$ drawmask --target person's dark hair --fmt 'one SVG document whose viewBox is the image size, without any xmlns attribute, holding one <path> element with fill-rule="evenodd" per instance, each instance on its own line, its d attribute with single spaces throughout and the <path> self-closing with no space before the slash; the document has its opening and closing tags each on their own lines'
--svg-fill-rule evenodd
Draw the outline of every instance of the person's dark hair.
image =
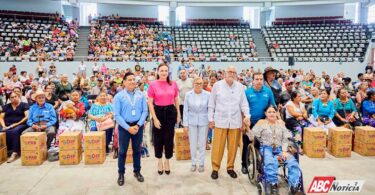
<svg viewBox="0 0 375 195">
<path fill-rule="evenodd" d="M 298 93 L 297 91 L 292 91 L 290 95 L 291 97 L 291 101 L 295 101 L 293 100 L 297 97 Z"/>
<path fill-rule="evenodd" d="M 110 83 L 110 87 L 114 87 L 113 86 L 116 82 L 115 81 L 111 81 Z"/>
<path fill-rule="evenodd" d="M 74 89 L 71 93 L 71 94 L 75 93 L 79 93 L 77 94 L 82 95 L 82 91 L 77 89 Z"/>
<path fill-rule="evenodd" d="M 130 72 L 128 72 L 124 75 L 123 80 L 124 82 L 128 77 L 133 75 L 134 77 L 134 73 Z"/>
<path fill-rule="evenodd" d="M 14 86 L 13 91 L 16 89 L 19 89 L 22 93 L 22 89 L 19 87 L 15 87 Z"/>
<path fill-rule="evenodd" d="M 213 77 L 217 79 L 217 74 L 215 73 L 211 73 L 213 74 L 210 74 L 209 78 L 211 79 Z"/>
<path fill-rule="evenodd" d="M 325 92 L 329 95 L 327 96 L 330 96 L 330 91 L 328 91 L 328 90 L 324 88 L 324 89 L 321 90 L 320 93 Z"/>
<path fill-rule="evenodd" d="M 357 78 L 364 76 L 363 75 L 363 73 L 359 73 L 357 76 Z"/>
<path fill-rule="evenodd" d="M 254 72 L 252 76 L 253 81 L 255 77 L 255 75 L 261 75 L 263 78 L 263 73 L 259 70 L 258 70 Z"/>
<path fill-rule="evenodd" d="M 337 97 L 339 97 L 342 91 L 347 89 L 343 88 L 339 88 L 337 92 Z"/>
<path fill-rule="evenodd" d="M 167 64 L 163 63 L 159 64 L 159 66 L 157 68 L 157 73 L 162 66 L 166 66 L 168 69 L 169 71 L 169 66 Z M 170 78 L 168 75 L 167 77 L 167 82 L 170 86 L 171 84 Z M 159 74 L 157 74 L 156 77 L 157 80 L 160 79 Z"/>
<path fill-rule="evenodd" d="M 264 112 L 267 112 L 268 109 L 273 108 L 277 113 L 278 111 L 277 107 L 271 104 L 267 106 L 264 110 Z"/>
<path fill-rule="evenodd" d="M 371 96 L 375 95 L 375 91 L 369 90 L 367 93 L 367 98 L 365 99 L 370 100 L 371 98 Z"/>
</svg>

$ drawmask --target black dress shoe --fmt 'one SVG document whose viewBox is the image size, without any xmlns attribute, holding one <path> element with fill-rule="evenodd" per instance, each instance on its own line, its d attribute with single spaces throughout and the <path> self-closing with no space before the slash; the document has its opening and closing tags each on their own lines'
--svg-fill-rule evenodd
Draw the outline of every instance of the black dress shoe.
<svg viewBox="0 0 375 195">
<path fill-rule="evenodd" d="M 119 186 L 123 186 L 124 184 L 124 174 L 119 174 L 119 176 L 117 182 Z"/>
<path fill-rule="evenodd" d="M 218 172 L 216 171 L 212 171 L 211 178 L 215 180 L 218 179 Z"/>
<path fill-rule="evenodd" d="M 168 176 L 169 175 L 171 171 L 169 170 L 165 170 L 165 172 Z"/>
<path fill-rule="evenodd" d="M 278 192 L 278 188 L 277 184 L 273 184 L 273 186 L 271 183 L 271 195 L 278 195 L 279 193 Z"/>
<path fill-rule="evenodd" d="M 246 167 L 242 167 L 241 171 L 242 171 L 243 174 L 248 174 L 248 169 Z"/>
<path fill-rule="evenodd" d="M 236 178 L 237 178 L 237 175 L 235 171 L 233 170 L 227 170 L 227 173 L 231 176 L 229 177 Z"/>
<path fill-rule="evenodd" d="M 144 182 L 144 177 L 139 173 L 141 172 L 136 172 L 135 171 L 134 176 L 139 182 Z"/>
<path fill-rule="evenodd" d="M 163 170 L 161 171 L 158 170 L 158 174 L 161 175 L 163 174 Z"/>
</svg>

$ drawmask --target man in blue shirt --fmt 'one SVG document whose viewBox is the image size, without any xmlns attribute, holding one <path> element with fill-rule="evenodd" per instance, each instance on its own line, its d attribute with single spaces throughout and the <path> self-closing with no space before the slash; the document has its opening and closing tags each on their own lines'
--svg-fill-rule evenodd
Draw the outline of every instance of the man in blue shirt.
<svg viewBox="0 0 375 195">
<path fill-rule="evenodd" d="M 276 106 L 274 96 L 270 88 L 264 86 L 263 76 L 261 72 L 255 72 L 252 79 L 253 81 L 253 86 L 244 91 L 249 105 L 250 111 L 250 119 L 251 123 L 250 128 L 251 128 L 261 119 L 265 119 L 265 109 L 270 105 Z M 242 163 L 242 168 L 241 170 L 243 174 L 247 174 L 246 158 L 247 152 L 247 146 L 251 143 L 247 135 L 243 134 L 242 138 L 243 140 Z"/>
<path fill-rule="evenodd" d="M 143 136 L 144 123 L 148 114 L 148 109 L 146 99 L 144 95 L 140 91 L 135 90 L 137 86 L 134 73 L 129 72 L 125 74 L 123 81 L 124 90 L 116 94 L 114 98 L 114 115 L 115 119 L 118 124 L 119 147 L 118 166 L 118 171 L 119 175 L 117 183 L 121 186 L 124 185 L 124 181 L 125 165 L 126 155 L 130 139 L 131 139 L 133 154 L 133 159 L 134 175 L 139 182 L 143 182 L 144 179 L 140 172 L 141 168 L 141 164 L 140 160 L 141 154 L 141 147 Z"/>
<path fill-rule="evenodd" d="M 32 96 L 32 100 L 37 102 L 30 107 L 27 123 L 27 125 L 30 127 L 21 133 L 23 134 L 29 132 L 46 132 L 47 134 L 47 148 L 50 148 L 51 144 L 51 143 L 55 137 L 56 133 L 55 125 L 57 121 L 56 112 L 52 104 L 46 103 L 45 93 L 41 90 L 37 90 Z"/>
</svg>

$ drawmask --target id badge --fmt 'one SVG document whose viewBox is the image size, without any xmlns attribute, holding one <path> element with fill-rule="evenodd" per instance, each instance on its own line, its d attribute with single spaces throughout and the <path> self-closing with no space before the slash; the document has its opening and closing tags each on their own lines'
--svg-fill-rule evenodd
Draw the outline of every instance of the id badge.
<svg viewBox="0 0 375 195">
<path fill-rule="evenodd" d="M 132 116 L 135 116 L 136 114 L 135 108 L 134 110 L 133 108 L 131 112 Z"/>
</svg>

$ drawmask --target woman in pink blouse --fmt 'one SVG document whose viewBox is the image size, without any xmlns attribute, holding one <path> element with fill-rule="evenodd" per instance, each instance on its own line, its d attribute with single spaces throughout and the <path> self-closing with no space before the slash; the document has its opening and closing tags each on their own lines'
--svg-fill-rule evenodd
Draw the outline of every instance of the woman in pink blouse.
<svg viewBox="0 0 375 195">
<path fill-rule="evenodd" d="M 154 135 L 154 142 L 155 156 L 158 160 L 158 171 L 159 175 L 162 175 L 164 170 L 167 175 L 170 175 L 170 170 L 169 159 L 173 157 L 174 133 L 174 128 L 176 123 L 179 124 L 181 119 L 180 116 L 179 107 L 178 88 L 175 82 L 170 80 L 168 75 L 169 69 L 168 65 L 161 63 L 157 69 L 157 80 L 153 81 L 150 85 L 148 89 L 148 103 L 149 107 L 153 120 L 154 125 L 152 130 Z M 163 152 L 164 147 L 165 156 L 164 167 L 163 166 L 162 156 Z"/>
</svg>

